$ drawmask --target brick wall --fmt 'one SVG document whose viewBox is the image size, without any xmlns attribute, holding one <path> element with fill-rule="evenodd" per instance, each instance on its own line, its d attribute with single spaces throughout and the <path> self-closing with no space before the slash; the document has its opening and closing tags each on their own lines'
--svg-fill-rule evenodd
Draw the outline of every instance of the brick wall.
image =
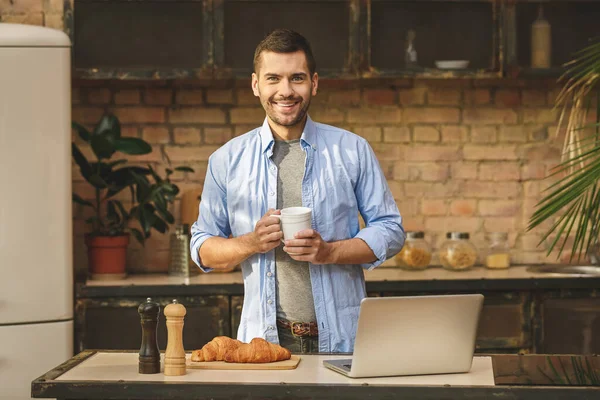
<svg viewBox="0 0 600 400">
<path fill-rule="evenodd" d="M 45 26 L 61 30 L 63 29 L 64 4 L 65 0 L 0 0 L 0 22 L 16 23 Z"/>
<path fill-rule="evenodd" d="M 468 231 L 479 248 L 485 248 L 484 233 L 491 231 L 509 231 L 515 263 L 555 262 L 555 257 L 545 258 L 545 247 L 537 247 L 543 230 L 526 233 L 527 222 L 547 182 L 544 178 L 559 159 L 562 139 L 555 136 L 558 112 L 552 109 L 557 90 L 552 84 L 521 81 L 381 81 L 360 87 L 357 81 L 322 80 L 318 95 L 313 100 L 310 113 L 314 120 L 346 128 L 368 139 L 376 153 L 404 219 L 406 230 L 424 230 L 428 241 L 437 247 L 444 239 L 445 231 Z M 183 191 L 202 185 L 209 155 L 227 140 L 262 124 L 264 113 L 258 101 L 252 94 L 247 80 L 235 82 L 175 83 L 166 82 L 146 83 L 109 81 L 83 81 L 73 83 L 73 120 L 92 126 L 106 109 L 113 112 L 121 119 L 125 135 L 141 137 L 153 144 L 156 151 L 139 159 L 160 167 L 165 165 L 160 150 L 165 150 L 174 165 L 186 164 L 196 168 L 196 173 L 175 176 Z M 131 246 L 129 264 L 132 271 L 165 271 L 168 263 L 168 235 L 153 234 L 147 246 L 143 249 L 135 243 Z M 76 206 L 74 210 L 76 265 L 84 268 L 87 263 L 82 236 L 85 231 L 83 211 Z M 92 194 L 74 167 L 73 180 L 75 190 L 86 198 Z M 178 201 L 173 211 L 178 218 Z"/>
</svg>

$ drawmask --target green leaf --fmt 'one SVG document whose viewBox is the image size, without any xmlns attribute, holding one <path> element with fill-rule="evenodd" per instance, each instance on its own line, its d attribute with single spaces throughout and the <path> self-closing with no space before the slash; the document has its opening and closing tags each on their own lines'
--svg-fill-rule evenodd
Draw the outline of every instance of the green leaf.
<svg viewBox="0 0 600 400">
<path fill-rule="evenodd" d="M 115 115 L 109 114 L 105 114 L 101 119 L 96 126 L 94 130 L 93 135 L 99 135 L 107 137 L 111 141 L 120 138 L 121 134 L 121 129 L 120 124 L 118 120 Z"/>
<path fill-rule="evenodd" d="M 152 226 L 154 228 L 161 233 L 165 234 L 168 230 L 168 225 L 161 219 L 155 216 Z"/>
<path fill-rule="evenodd" d="M 85 157 L 81 152 L 76 144 L 72 142 L 72 155 L 75 161 L 79 167 L 82 175 L 86 180 L 89 180 L 89 177 L 92 173 L 92 168 L 91 166 Z"/>
<path fill-rule="evenodd" d="M 192 173 L 196 171 L 190 167 L 185 166 L 181 166 L 174 169 L 177 171 L 188 172 Z"/>
<path fill-rule="evenodd" d="M 149 169 L 155 181 L 155 182 L 160 183 L 164 180 L 155 172 L 153 168 L 149 165 Z"/>
<path fill-rule="evenodd" d="M 145 237 L 143 233 L 137 229 L 133 228 L 130 228 L 131 232 L 133 235 L 143 247 L 145 244 Z"/>
<path fill-rule="evenodd" d="M 83 126 L 75 122 L 72 122 L 72 128 L 76 130 L 81 139 L 85 141 L 85 142 L 89 142 L 91 137 L 91 133 Z"/>
<path fill-rule="evenodd" d="M 140 155 L 147 154 L 152 152 L 152 148 L 150 144 L 143 140 L 138 138 L 127 137 L 123 137 L 118 139 L 114 141 L 114 146 L 116 150 L 126 154 L 133 155 Z"/>
<path fill-rule="evenodd" d="M 106 181 L 99 175 L 94 173 L 90 176 L 88 180 L 90 184 L 92 184 L 95 188 L 100 189 L 104 189 L 108 187 L 108 185 Z"/>
<path fill-rule="evenodd" d="M 73 201 L 84 206 L 94 207 L 92 203 L 82 198 L 77 194 L 73 193 L 72 196 L 72 201 Z"/>
<path fill-rule="evenodd" d="M 99 135 L 93 135 L 91 139 L 91 146 L 95 154 L 99 160 L 106 159 L 110 158 L 115 151 L 115 147 L 107 137 Z"/>
</svg>

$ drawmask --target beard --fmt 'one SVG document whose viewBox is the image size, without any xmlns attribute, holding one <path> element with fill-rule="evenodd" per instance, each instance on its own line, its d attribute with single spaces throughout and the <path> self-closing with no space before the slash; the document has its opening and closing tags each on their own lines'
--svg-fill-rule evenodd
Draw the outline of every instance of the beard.
<svg viewBox="0 0 600 400">
<path fill-rule="evenodd" d="M 272 104 L 273 104 L 275 96 L 272 96 L 265 100 L 261 100 L 263 106 L 269 119 L 279 126 L 290 127 L 303 123 L 308 111 L 311 100 L 310 95 L 306 101 L 300 97 L 292 97 L 278 99 L 277 101 L 290 101 L 299 102 L 299 108 L 295 115 L 282 115 L 275 111 Z"/>
</svg>

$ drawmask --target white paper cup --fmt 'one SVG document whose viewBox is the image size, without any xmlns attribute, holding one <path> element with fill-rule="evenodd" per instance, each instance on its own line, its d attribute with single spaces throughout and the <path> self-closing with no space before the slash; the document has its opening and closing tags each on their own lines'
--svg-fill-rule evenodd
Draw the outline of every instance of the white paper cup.
<svg viewBox="0 0 600 400">
<path fill-rule="evenodd" d="M 300 231 L 312 228 L 312 209 L 305 207 L 291 207 L 282 209 L 280 215 L 272 215 L 280 220 L 281 228 L 283 232 L 283 240 L 287 240 L 294 239 L 295 234 Z"/>
</svg>

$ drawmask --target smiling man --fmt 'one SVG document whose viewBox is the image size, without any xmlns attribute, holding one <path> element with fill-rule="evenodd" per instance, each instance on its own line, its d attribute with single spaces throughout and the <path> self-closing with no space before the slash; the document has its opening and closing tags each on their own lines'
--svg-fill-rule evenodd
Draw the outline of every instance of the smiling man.
<svg viewBox="0 0 600 400">
<path fill-rule="evenodd" d="M 317 94 L 318 76 L 310 44 L 301 34 L 288 30 L 275 30 L 258 45 L 255 52 L 252 91 L 259 99 L 266 113 L 264 125 L 228 142 L 210 157 L 197 221 L 192 226 L 191 252 L 194 260 L 204 272 L 241 264 L 245 293 L 238 339 L 247 342 L 258 336 L 297 352 L 348 352 L 353 350 L 360 302 L 366 295 L 363 269 L 374 268 L 400 251 L 405 237 L 400 214 L 374 153 L 366 140 L 348 131 L 313 122 L 308 115 L 311 98 Z M 294 239 L 283 241 L 278 218 L 271 216 L 285 207 L 304 206 L 312 209 L 312 228 L 297 233 Z M 366 226 L 360 230 L 359 213 Z"/>
</svg>

